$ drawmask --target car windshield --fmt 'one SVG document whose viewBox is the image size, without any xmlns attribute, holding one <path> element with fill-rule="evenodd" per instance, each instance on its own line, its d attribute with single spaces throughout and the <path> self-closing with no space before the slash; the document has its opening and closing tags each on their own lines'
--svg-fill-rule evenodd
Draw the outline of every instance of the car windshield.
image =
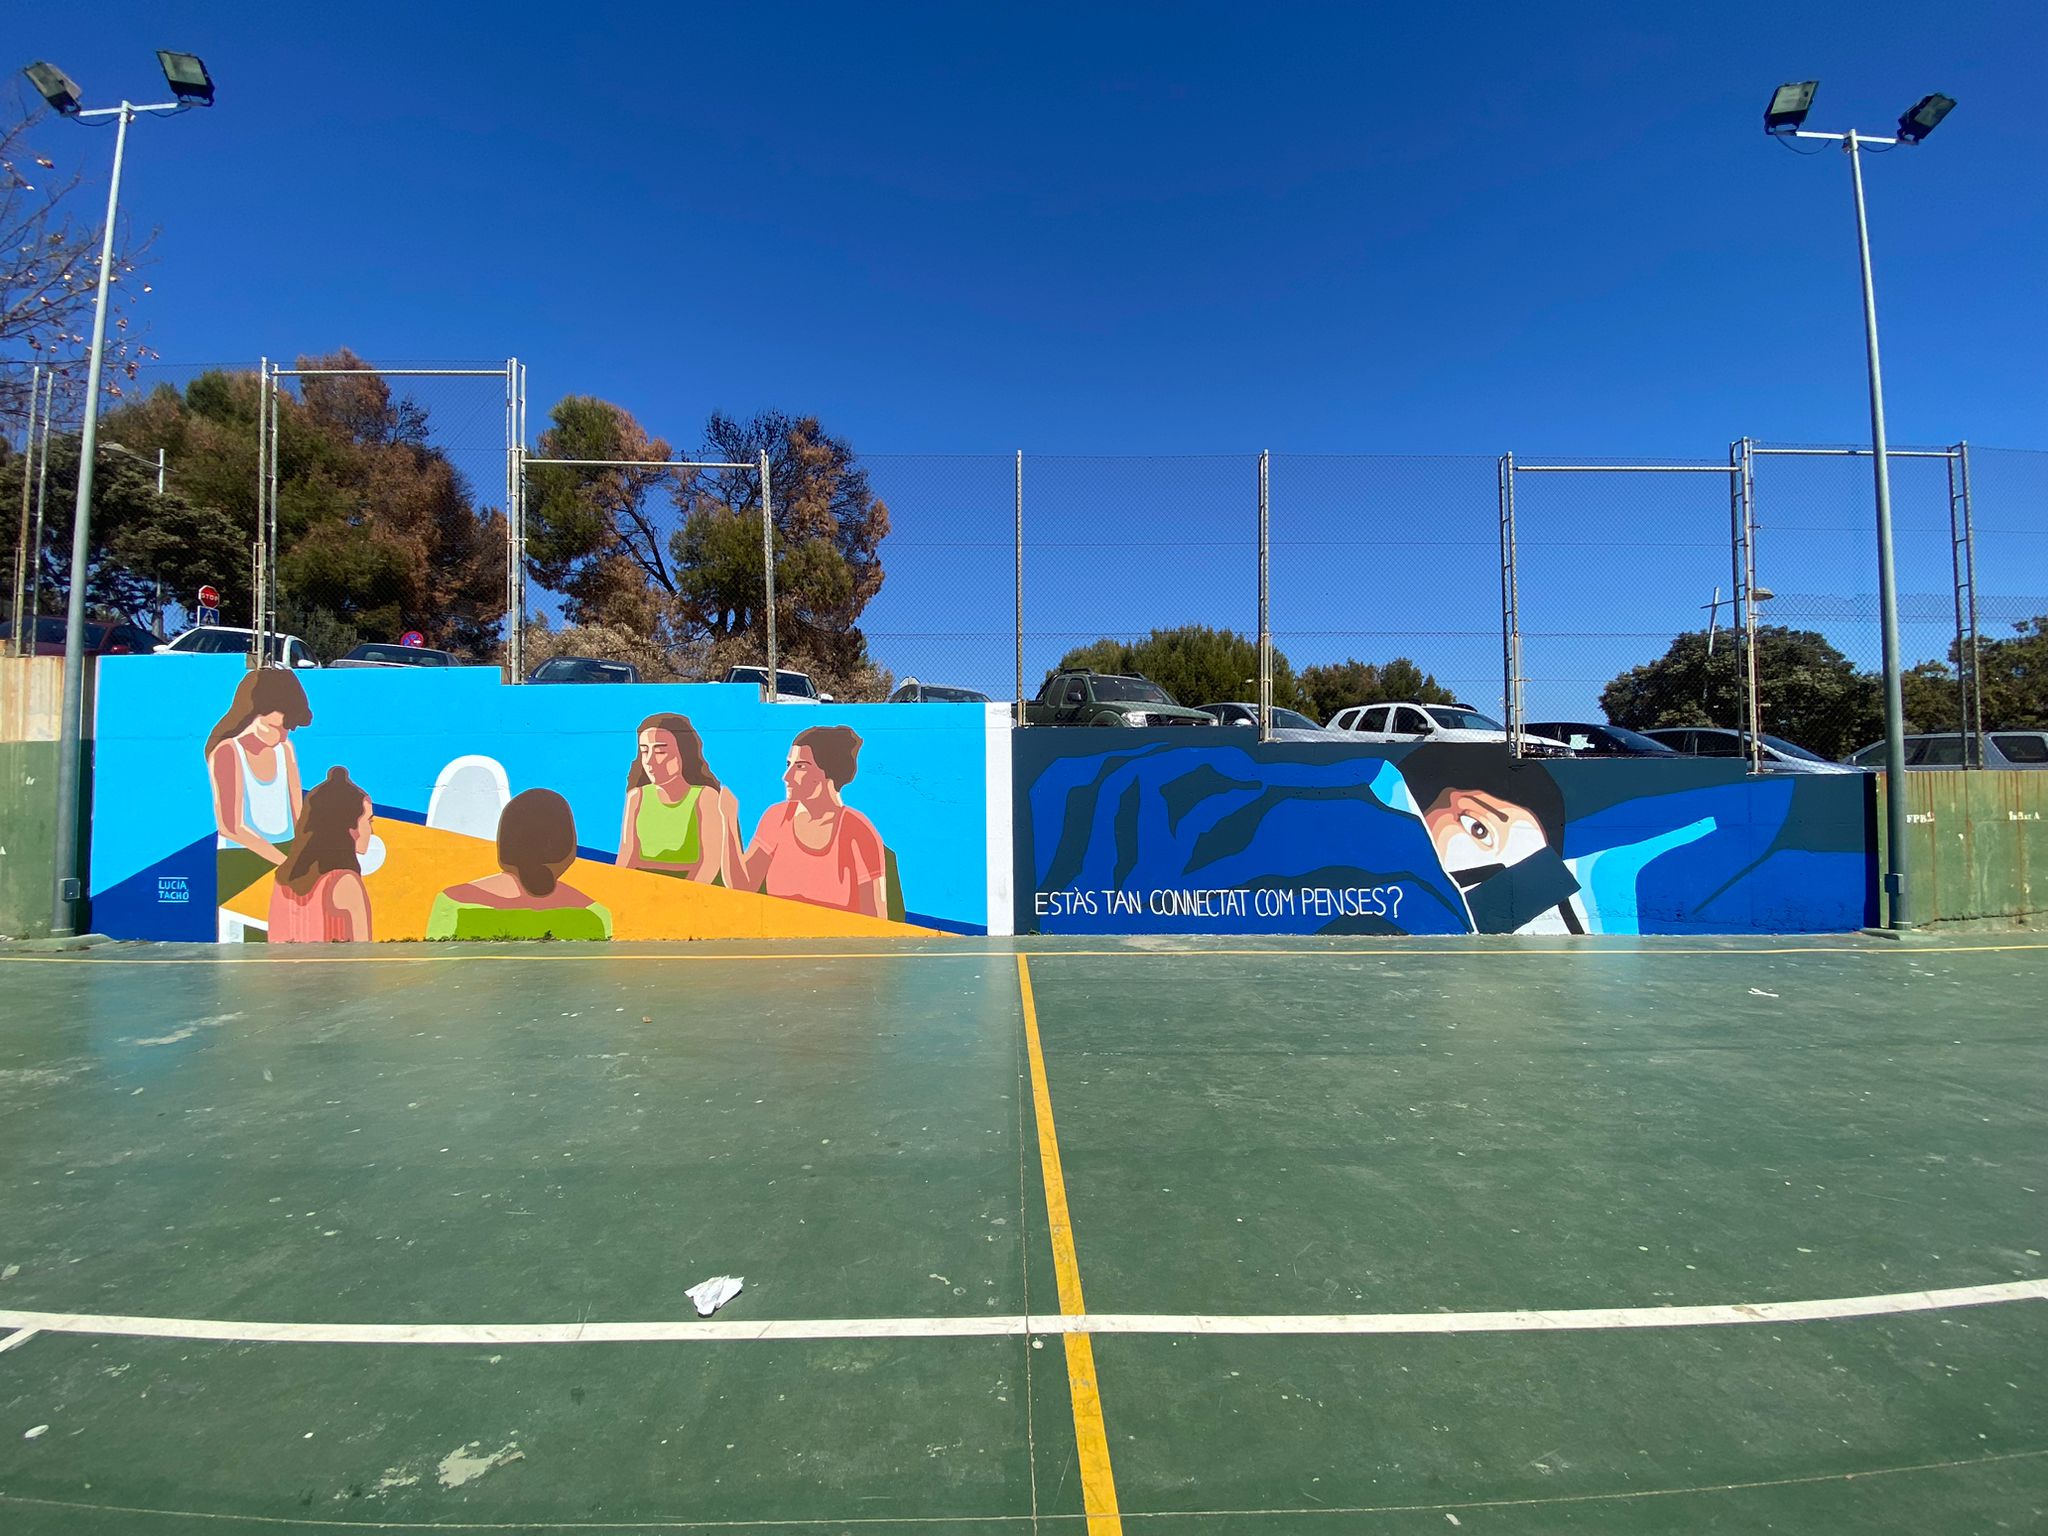
<svg viewBox="0 0 2048 1536">
<path fill-rule="evenodd" d="M 1760 738 L 1764 745 L 1788 757 L 1803 761 L 1818 762 L 1828 761 L 1809 750 L 1767 733 Z"/>
<path fill-rule="evenodd" d="M 545 682 L 625 682 L 631 680 L 629 667 L 624 664 L 579 658 L 556 657 L 543 664 L 534 674 L 534 680 Z"/>
<path fill-rule="evenodd" d="M 925 685 L 921 688 L 924 701 L 949 702 L 982 703 L 989 702 L 988 696 L 977 691 L 961 688 Z"/>
<path fill-rule="evenodd" d="M 253 637 L 247 630 L 225 630 L 213 627 L 191 630 L 174 642 L 174 647 L 177 651 L 200 654 L 246 654 L 250 651 Z"/>
<path fill-rule="evenodd" d="M 1094 679 L 1094 695 L 1099 701 L 1145 703 L 1172 706 L 1174 702 L 1159 686 L 1141 678 L 1099 676 Z"/>
<path fill-rule="evenodd" d="M 1423 707 L 1439 726 L 1451 729 L 1498 731 L 1502 729 L 1499 723 L 1473 710 L 1453 706 L 1432 705 Z"/>
<path fill-rule="evenodd" d="M 1678 755 L 1668 743 L 1623 727 L 1565 722 L 1532 723 L 1526 727 L 1529 732 L 1561 741 L 1576 749 L 1607 748 L 1648 755 Z"/>
<path fill-rule="evenodd" d="M 446 653 L 436 650 L 389 644 L 371 644 L 359 645 L 349 653 L 346 659 L 397 665 L 445 666 L 450 663 Z"/>
<path fill-rule="evenodd" d="M 1319 730 L 1323 728 L 1304 715 L 1288 709 L 1274 707 L 1271 712 L 1272 725 L 1276 728 Z"/>
</svg>

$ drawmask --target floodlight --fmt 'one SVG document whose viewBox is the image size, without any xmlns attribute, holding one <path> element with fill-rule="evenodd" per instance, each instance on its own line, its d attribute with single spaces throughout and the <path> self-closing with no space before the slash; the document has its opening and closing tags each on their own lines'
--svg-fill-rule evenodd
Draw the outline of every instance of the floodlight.
<svg viewBox="0 0 2048 1536">
<path fill-rule="evenodd" d="M 1765 125 L 1767 133 L 1798 129 L 1809 114 L 1818 86 L 1817 80 L 1784 83 L 1775 91 L 1766 112 Z"/>
<path fill-rule="evenodd" d="M 1751 588 L 1749 595 L 1751 602 L 1762 602 L 1771 600 L 1775 597 L 1775 593 L 1767 587 L 1759 585 Z"/>
<path fill-rule="evenodd" d="M 182 102 L 195 102 L 210 106 L 214 100 L 214 85 L 202 61 L 195 54 L 158 50 L 157 55 L 165 77 L 174 95 Z"/>
<path fill-rule="evenodd" d="M 75 115 L 80 109 L 80 87 L 58 67 L 43 61 L 38 61 L 26 67 L 24 72 L 49 105 L 61 115 Z"/>
<path fill-rule="evenodd" d="M 1898 137 L 1903 143 L 1918 144 L 1940 123 L 1956 104 L 1954 99 L 1936 92 L 1923 98 L 1899 118 Z"/>
</svg>

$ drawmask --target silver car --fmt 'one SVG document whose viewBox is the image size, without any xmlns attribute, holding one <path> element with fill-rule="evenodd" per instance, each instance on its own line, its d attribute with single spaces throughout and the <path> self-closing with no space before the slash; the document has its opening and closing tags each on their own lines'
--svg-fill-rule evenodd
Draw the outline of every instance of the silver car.
<svg viewBox="0 0 2048 1536">
<path fill-rule="evenodd" d="M 2015 730 L 1987 732 L 1980 766 L 1999 769 L 2048 769 L 2048 730 Z M 1964 737 L 1957 733 L 1911 734 L 1905 737 L 1906 765 L 1909 769 L 1942 769 L 1968 766 Z M 1886 743 L 1881 740 L 1854 753 L 1847 762 L 1856 767 L 1883 771 Z"/>
<path fill-rule="evenodd" d="M 1743 760 L 1748 756 L 1748 734 L 1727 727 L 1646 728 L 1641 734 L 1666 744 L 1684 756 Z M 1860 768 L 1831 762 L 1804 748 L 1766 732 L 1758 737 L 1760 766 L 1766 772 L 1805 774 L 1835 774 L 1860 772 Z"/>
</svg>

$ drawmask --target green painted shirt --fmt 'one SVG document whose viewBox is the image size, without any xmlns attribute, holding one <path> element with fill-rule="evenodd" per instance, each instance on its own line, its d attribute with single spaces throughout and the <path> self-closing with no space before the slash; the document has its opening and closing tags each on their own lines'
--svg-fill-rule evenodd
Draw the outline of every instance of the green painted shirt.
<svg viewBox="0 0 2048 1536">
<path fill-rule="evenodd" d="M 640 856 L 651 861 L 666 864 L 696 864 L 701 851 L 699 803 L 703 786 L 692 786 L 680 801 L 672 805 L 665 802 L 656 788 L 650 784 L 642 787 L 634 825 Z"/>
<path fill-rule="evenodd" d="M 444 891 L 435 898 L 426 928 L 426 939 L 488 940 L 556 939 L 561 940 L 610 940 L 613 932 L 612 914 L 600 903 L 592 902 L 589 906 L 550 909 L 498 908 L 478 903 L 458 902 Z"/>
</svg>

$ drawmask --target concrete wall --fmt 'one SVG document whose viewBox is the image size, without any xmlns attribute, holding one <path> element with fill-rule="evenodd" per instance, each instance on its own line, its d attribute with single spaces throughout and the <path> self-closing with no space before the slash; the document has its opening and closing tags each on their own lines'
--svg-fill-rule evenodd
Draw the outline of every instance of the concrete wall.
<svg viewBox="0 0 2048 1536">
<path fill-rule="evenodd" d="M 1856 930 L 1875 917 L 1869 774 L 1743 776 L 1740 765 L 1705 759 L 1511 762 L 1502 748 L 1477 744 L 1255 743 L 1242 731 L 1035 729 L 1014 733 L 1019 933 L 1568 934 L 1820 932 Z"/>
<path fill-rule="evenodd" d="M 52 900 L 56 814 L 56 779 L 61 703 L 62 657 L 0 657 L 0 937 L 39 937 L 49 933 Z M 88 704 L 94 664 L 87 660 Z"/>
<path fill-rule="evenodd" d="M 2033 925 L 2048 921 L 2048 771 L 1917 771 L 1906 774 L 1908 794 L 1910 916 L 1916 925 L 1980 922 L 2001 925 Z M 1884 816 L 1878 815 L 1878 834 L 1883 839 Z"/>
</svg>

